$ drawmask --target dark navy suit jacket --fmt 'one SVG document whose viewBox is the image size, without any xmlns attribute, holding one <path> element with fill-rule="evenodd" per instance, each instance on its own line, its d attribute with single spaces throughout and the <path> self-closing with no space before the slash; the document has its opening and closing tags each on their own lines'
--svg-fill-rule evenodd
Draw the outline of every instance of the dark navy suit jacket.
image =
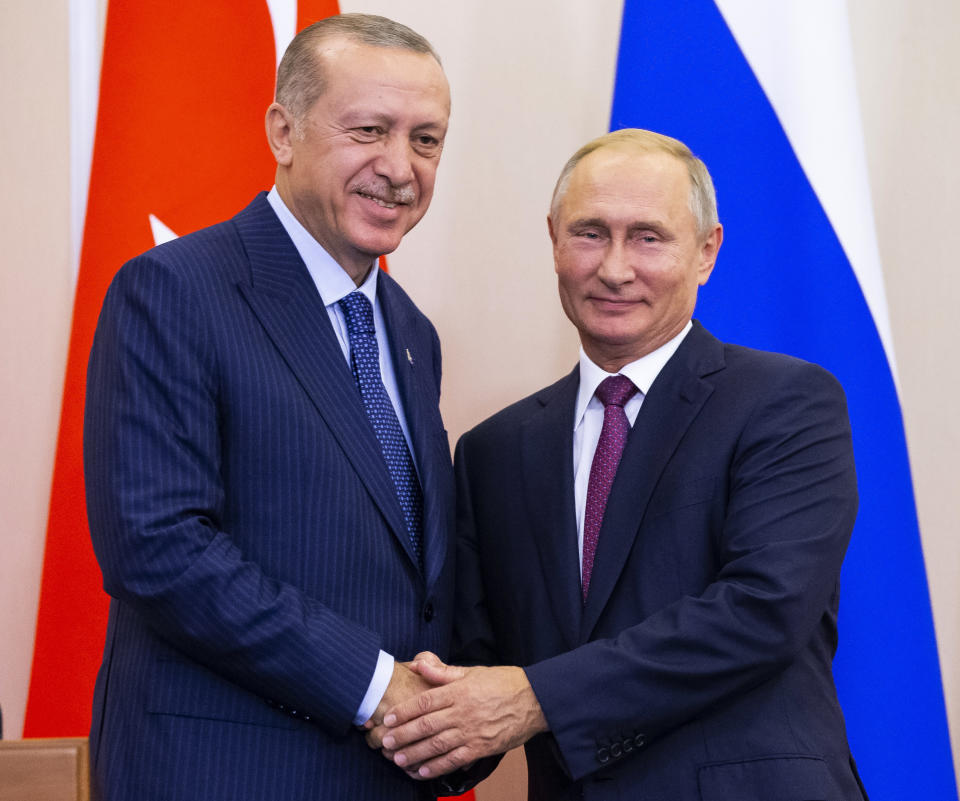
<svg viewBox="0 0 960 801">
<path fill-rule="evenodd" d="M 391 478 L 320 297 L 295 248 L 262 194 L 234 219 L 151 250 L 121 268 L 105 299 L 89 364 L 84 450 L 88 510 L 92 537 L 111 605 L 103 664 L 96 684 L 91 739 L 94 780 L 103 799 L 352 799 L 416 799 L 428 791 L 367 747 L 351 723 L 368 686 L 381 647 L 403 661 L 423 649 L 446 653 L 451 631 L 453 478 L 447 439 L 438 410 L 441 353 L 434 328 L 390 277 L 381 274 L 377 288 L 425 499 L 424 566 L 422 573 L 411 548 Z"/>
<path fill-rule="evenodd" d="M 792 358 L 723 344 L 696 324 L 652 385 L 628 438 L 606 509 L 586 605 L 581 600 L 573 488 L 572 439 L 579 370 L 504 410 L 464 435 L 458 446 L 458 603 L 455 650 L 462 659 L 524 666 L 552 730 L 526 744 L 531 799 L 642 799 L 649 801 L 853 801 L 862 797 L 830 671 L 837 640 L 838 581 L 858 502 L 845 396 L 835 379 L 821 368 Z"/>
</svg>

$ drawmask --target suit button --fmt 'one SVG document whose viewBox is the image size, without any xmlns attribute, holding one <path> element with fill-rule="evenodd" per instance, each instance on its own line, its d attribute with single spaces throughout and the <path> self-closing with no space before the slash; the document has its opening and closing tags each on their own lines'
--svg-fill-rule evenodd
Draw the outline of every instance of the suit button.
<svg viewBox="0 0 960 801">
<path fill-rule="evenodd" d="M 602 764 L 606 764 L 610 759 L 610 752 L 606 747 L 602 747 L 597 750 L 596 754 L 598 761 Z"/>
<path fill-rule="evenodd" d="M 633 740 L 634 744 L 639 748 L 642 748 L 646 744 L 646 740 L 645 735 L 641 734 L 637 734 Z"/>
<path fill-rule="evenodd" d="M 627 738 L 622 741 L 623 753 L 627 754 L 631 753 L 635 747 L 634 742 L 632 738 Z"/>
<path fill-rule="evenodd" d="M 297 710 L 293 709 L 294 710 L 289 710 L 289 714 L 290 716 L 295 718 L 299 716 L 299 714 Z"/>
<path fill-rule="evenodd" d="M 434 617 L 435 613 L 433 604 L 431 602 L 427 602 L 423 610 L 423 617 L 424 621 L 428 623 L 432 621 Z"/>
<path fill-rule="evenodd" d="M 620 743 L 614 743 L 610 749 L 610 753 L 612 757 L 616 759 L 621 757 L 623 752 L 622 748 Z"/>
</svg>

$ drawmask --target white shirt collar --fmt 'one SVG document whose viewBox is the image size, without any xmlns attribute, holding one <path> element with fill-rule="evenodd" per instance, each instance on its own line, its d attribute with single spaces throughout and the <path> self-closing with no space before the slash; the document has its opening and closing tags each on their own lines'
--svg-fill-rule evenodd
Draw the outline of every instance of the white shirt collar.
<svg viewBox="0 0 960 801">
<path fill-rule="evenodd" d="M 313 237 L 296 218 L 285 204 L 274 186 L 268 194 L 267 199 L 296 248 L 307 268 L 326 307 L 331 306 L 353 291 L 358 290 L 367 296 L 372 305 L 376 303 L 376 294 L 378 269 L 370 269 L 366 278 L 361 286 L 357 287 L 352 279 L 334 259 Z"/>
<path fill-rule="evenodd" d="M 673 338 L 652 352 L 622 367 L 618 373 L 627 377 L 637 386 L 639 393 L 645 396 L 660 372 L 675 352 L 692 327 L 692 322 L 688 321 L 684 328 Z M 579 427 L 587 407 L 600 383 L 606 378 L 617 374 L 606 372 L 588 357 L 581 346 L 579 366 L 580 372 L 580 380 L 574 419 L 574 430 Z"/>
</svg>

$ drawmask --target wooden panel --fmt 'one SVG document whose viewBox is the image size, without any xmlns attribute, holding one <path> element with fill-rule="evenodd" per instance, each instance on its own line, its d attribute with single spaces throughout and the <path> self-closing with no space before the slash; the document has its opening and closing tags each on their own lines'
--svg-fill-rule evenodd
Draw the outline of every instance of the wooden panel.
<svg viewBox="0 0 960 801">
<path fill-rule="evenodd" d="M 88 745 L 86 738 L 66 738 L 62 739 L 34 739 L 14 741 L 0 741 L 0 801 L 90 801 Z"/>
<path fill-rule="evenodd" d="M 521 801 L 527 797 L 527 775 L 525 758 L 523 748 L 516 748 L 506 754 L 494 772 L 485 780 L 478 785 L 475 791 L 477 801 Z"/>
</svg>

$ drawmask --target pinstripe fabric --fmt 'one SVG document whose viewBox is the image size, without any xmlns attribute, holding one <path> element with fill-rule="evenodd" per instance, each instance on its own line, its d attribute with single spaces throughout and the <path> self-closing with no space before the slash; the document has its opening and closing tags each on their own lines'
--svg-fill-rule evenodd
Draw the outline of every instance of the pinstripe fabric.
<svg viewBox="0 0 960 801">
<path fill-rule="evenodd" d="M 91 741 L 95 776 L 104 798 L 349 799 L 420 798 L 424 790 L 368 749 L 350 725 L 382 648 L 405 660 L 423 648 L 445 653 L 449 641 L 451 576 L 448 539 L 452 510 L 452 478 L 447 441 L 437 407 L 440 371 L 439 344 L 432 326 L 388 275 L 377 282 L 425 497 L 425 571 L 414 560 L 390 476 L 317 292 L 294 248 L 262 195 L 233 220 L 149 251 L 123 267 L 106 296 L 90 360 L 85 428 L 85 469 L 91 530 L 106 589 L 113 597 L 104 658 L 96 687 Z"/>
</svg>

